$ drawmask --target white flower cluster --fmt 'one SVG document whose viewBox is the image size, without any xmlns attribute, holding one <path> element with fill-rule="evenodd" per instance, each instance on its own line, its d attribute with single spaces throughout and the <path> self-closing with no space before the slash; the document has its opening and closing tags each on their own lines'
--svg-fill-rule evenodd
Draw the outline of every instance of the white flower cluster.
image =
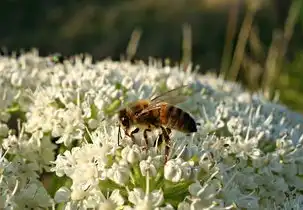
<svg viewBox="0 0 303 210">
<path fill-rule="evenodd" d="M 36 51 L 19 56 L 19 58 L 0 56 L 0 141 L 3 153 L 0 160 L 0 195 L 0 209 L 54 208 L 73 209 L 156 209 L 160 210 L 237 209 L 303 209 L 303 116 L 290 111 L 284 107 L 264 100 L 260 94 L 252 95 L 242 90 L 239 85 L 221 80 L 211 75 L 199 75 L 189 68 L 186 72 L 177 67 L 164 66 L 159 62 L 151 60 L 148 65 L 141 62 L 135 64 L 105 60 L 93 64 L 90 57 L 77 56 L 72 60 L 66 60 L 62 63 L 55 63 L 49 58 L 39 57 Z M 176 131 L 172 131 L 169 159 L 165 163 L 163 145 L 146 147 L 141 132 L 136 137 L 136 144 L 123 135 L 119 145 L 118 140 L 117 110 L 128 102 L 166 91 L 190 83 L 184 94 L 188 94 L 188 100 L 179 106 L 194 116 L 199 126 L 197 132 L 189 136 Z M 148 137 L 152 144 L 158 138 L 157 131 Z"/>
<path fill-rule="evenodd" d="M 6 154 L 2 154 L 2 150 L 0 150 L 0 195 L 1 193 L 0 202 L 0 209 L 18 209 L 41 208 L 45 208 L 54 205 L 53 201 L 38 178 L 39 178 L 38 171 L 34 164 L 28 163 L 25 159 L 20 156 L 15 156 L 9 161 L 3 156 Z"/>
</svg>

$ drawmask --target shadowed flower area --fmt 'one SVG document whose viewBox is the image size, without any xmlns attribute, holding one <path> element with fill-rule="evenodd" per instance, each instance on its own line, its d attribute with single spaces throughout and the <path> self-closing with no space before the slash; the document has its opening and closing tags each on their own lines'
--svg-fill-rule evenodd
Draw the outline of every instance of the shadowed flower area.
<svg viewBox="0 0 303 210">
<path fill-rule="evenodd" d="M 200 75 L 190 66 L 185 70 L 179 66 L 169 67 L 152 58 L 148 64 L 141 62 L 133 63 L 104 60 L 92 64 L 90 56 L 83 57 L 75 56 L 73 60 L 66 60 L 62 63 L 55 63 L 48 57 L 39 57 L 36 51 L 16 57 L 0 57 L 0 138 L 2 148 L 0 163 L 0 195 L 0 209 L 27 209 L 41 207 L 54 207 L 58 209 L 85 209 L 90 208 L 106 210 L 117 209 L 197 210 L 202 209 L 302 209 L 303 139 L 303 117 L 278 104 L 266 100 L 261 94 L 245 92 L 240 85 L 226 81 L 211 75 Z M 123 132 L 119 147 L 117 143 L 118 129 L 116 114 L 119 109 L 129 102 L 154 95 L 188 84 L 183 94 L 188 95 L 188 100 L 178 106 L 190 113 L 199 124 L 198 131 L 189 136 L 174 130 L 171 135 L 172 143 L 168 161 L 164 163 L 164 145 L 146 148 L 141 132 L 137 134 L 135 144 Z M 157 131 L 148 137 L 151 144 L 157 140 Z"/>
</svg>

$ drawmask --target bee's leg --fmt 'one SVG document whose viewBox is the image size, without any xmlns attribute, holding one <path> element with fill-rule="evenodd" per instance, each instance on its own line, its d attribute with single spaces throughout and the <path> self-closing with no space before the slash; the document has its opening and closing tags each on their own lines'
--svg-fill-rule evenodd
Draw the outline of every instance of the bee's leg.
<svg viewBox="0 0 303 210">
<path fill-rule="evenodd" d="M 166 128 L 167 134 L 170 135 L 171 133 L 171 129 L 170 128 Z"/>
<path fill-rule="evenodd" d="M 164 138 L 165 144 L 165 158 L 164 162 L 166 163 L 168 158 L 170 147 L 170 139 L 169 135 L 171 132 L 171 131 L 169 128 L 168 130 L 161 126 L 162 134 Z"/>
<path fill-rule="evenodd" d="M 156 147 L 157 145 L 157 147 L 163 143 L 163 136 L 164 135 L 160 134 L 154 143 L 154 145 L 152 146 Z"/>
<path fill-rule="evenodd" d="M 143 135 L 145 142 L 147 148 L 148 146 L 148 139 L 147 132 L 151 132 L 152 130 L 149 128 L 148 128 L 143 131 Z"/>
<path fill-rule="evenodd" d="M 140 129 L 138 128 L 134 129 L 136 130 L 131 131 L 130 135 L 129 135 L 131 138 L 133 142 L 134 143 L 135 143 L 135 139 L 134 134 L 139 132 Z"/>
<path fill-rule="evenodd" d="M 154 142 L 154 147 L 161 145 L 163 142 L 163 134 L 161 134 L 157 137 L 159 138 Z M 170 135 L 171 133 L 171 129 L 170 128 L 166 128 L 167 134 Z"/>
</svg>

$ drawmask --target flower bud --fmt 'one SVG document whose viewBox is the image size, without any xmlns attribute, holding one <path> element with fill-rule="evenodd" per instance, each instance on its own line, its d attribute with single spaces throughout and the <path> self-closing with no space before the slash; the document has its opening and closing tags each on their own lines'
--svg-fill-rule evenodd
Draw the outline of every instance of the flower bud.
<svg viewBox="0 0 303 210">
<path fill-rule="evenodd" d="M 127 183 L 129 179 L 130 173 L 130 169 L 125 166 L 119 165 L 116 163 L 114 163 L 112 167 L 112 168 L 109 169 L 107 173 L 107 177 L 113 181 L 120 185 L 123 185 Z"/>
<path fill-rule="evenodd" d="M 58 203 L 67 202 L 69 199 L 71 195 L 71 194 L 70 190 L 66 187 L 61 187 L 55 194 L 54 199 L 56 203 Z"/>
<path fill-rule="evenodd" d="M 184 179 L 189 179 L 191 176 L 192 172 L 192 168 L 189 163 L 190 162 L 183 162 L 181 165 L 182 171 L 182 175 Z"/>
<path fill-rule="evenodd" d="M 132 164 L 133 164 L 139 161 L 140 157 L 141 157 L 140 152 L 139 146 L 137 145 L 133 145 L 131 148 L 128 146 L 123 149 L 121 153 L 123 159 Z"/>
<path fill-rule="evenodd" d="M 95 119 L 89 119 L 88 122 L 88 127 L 91 129 L 96 129 L 98 126 L 98 121 Z"/>
<path fill-rule="evenodd" d="M 165 179 L 169 180 L 173 182 L 179 182 L 182 178 L 182 169 L 180 164 L 178 164 L 176 160 L 169 160 L 164 167 L 164 175 Z"/>
<path fill-rule="evenodd" d="M 84 190 L 76 189 L 72 191 L 71 194 L 71 199 L 75 201 L 75 200 L 79 200 L 83 199 L 86 195 L 87 194 Z"/>
<path fill-rule="evenodd" d="M 152 210 L 153 208 L 152 204 L 150 200 L 143 200 L 141 201 L 136 205 L 134 209 L 137 210 Z"/>
<path fill-rule="evenodd" d="M 105 200 L 105 201 L 99 204 L 99 210 L 109 210 L 116 209 L 117 207 L 117 205 L 113 202 L 110 200 Z"/>
<path fill-rule="evenodd" d="M 10 114 L 6 112 L 2 111 L 4 112 L 0 112 L 0 121 L 5 122 L 7 122 L 10 118 Z"/>
<path fill-rule="evenodd" d="M 141 161 L 139 165 L 141 172 L 142 175 L 145 176 L 146 176 L 148 170 L 149 173 L 149 176 L 156 176 L 157 172 L 157 168 L 156 167 L 152 161 L 151 157 L 147 157 L 149 158 L 146 160 Z"/>
<path fill-rule="evenodd" d="M 7 125 L 5 124 L 0 123 L 0 137 L 4 137 L 7 136 L 8 132 L 8 130 L 9 130 Z"/>
</svg>

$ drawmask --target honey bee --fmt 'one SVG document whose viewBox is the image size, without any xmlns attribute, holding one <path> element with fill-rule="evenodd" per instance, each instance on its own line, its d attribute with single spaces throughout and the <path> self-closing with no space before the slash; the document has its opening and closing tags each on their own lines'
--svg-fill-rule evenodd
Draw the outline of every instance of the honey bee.
<svg viewBox="0 0 303 210">
<path fill-rule="evenodd" d="M 185 96 L 180 94 L 180 90 L 188 86 L 186 85 L 168 91 L 163 94 L 153 98 L 151 100 L 147 99 L 142 99 L 131 103 L 127 106 L 119 111 L 118 116 L 120 124 L 124 130 L 125 134 L 133 139 L 135 133 L 138 133 L 142 128 L 143 132 L 143 136 L 146 144 L 148 146 L 147 133 L 153 131 L 151 130 L 161 128 L 161 134 L 159 137 L 160 142 L 164 139 L 166 144 L 165 149 L 165 162 L 167 159 L 169 151 L 170 139 L 169 135 L 170 135 L 172 129 L 185 133 L 192 133 L 197 131 L 197 125 L 195 121 L 192 116 L 188 113 L 181 109 L 175 106 L 179 103 L 183 102 L 188 98 Z M 134 126 L 137 128 L 129 133 L 130 128 Z"/>
</svg>

